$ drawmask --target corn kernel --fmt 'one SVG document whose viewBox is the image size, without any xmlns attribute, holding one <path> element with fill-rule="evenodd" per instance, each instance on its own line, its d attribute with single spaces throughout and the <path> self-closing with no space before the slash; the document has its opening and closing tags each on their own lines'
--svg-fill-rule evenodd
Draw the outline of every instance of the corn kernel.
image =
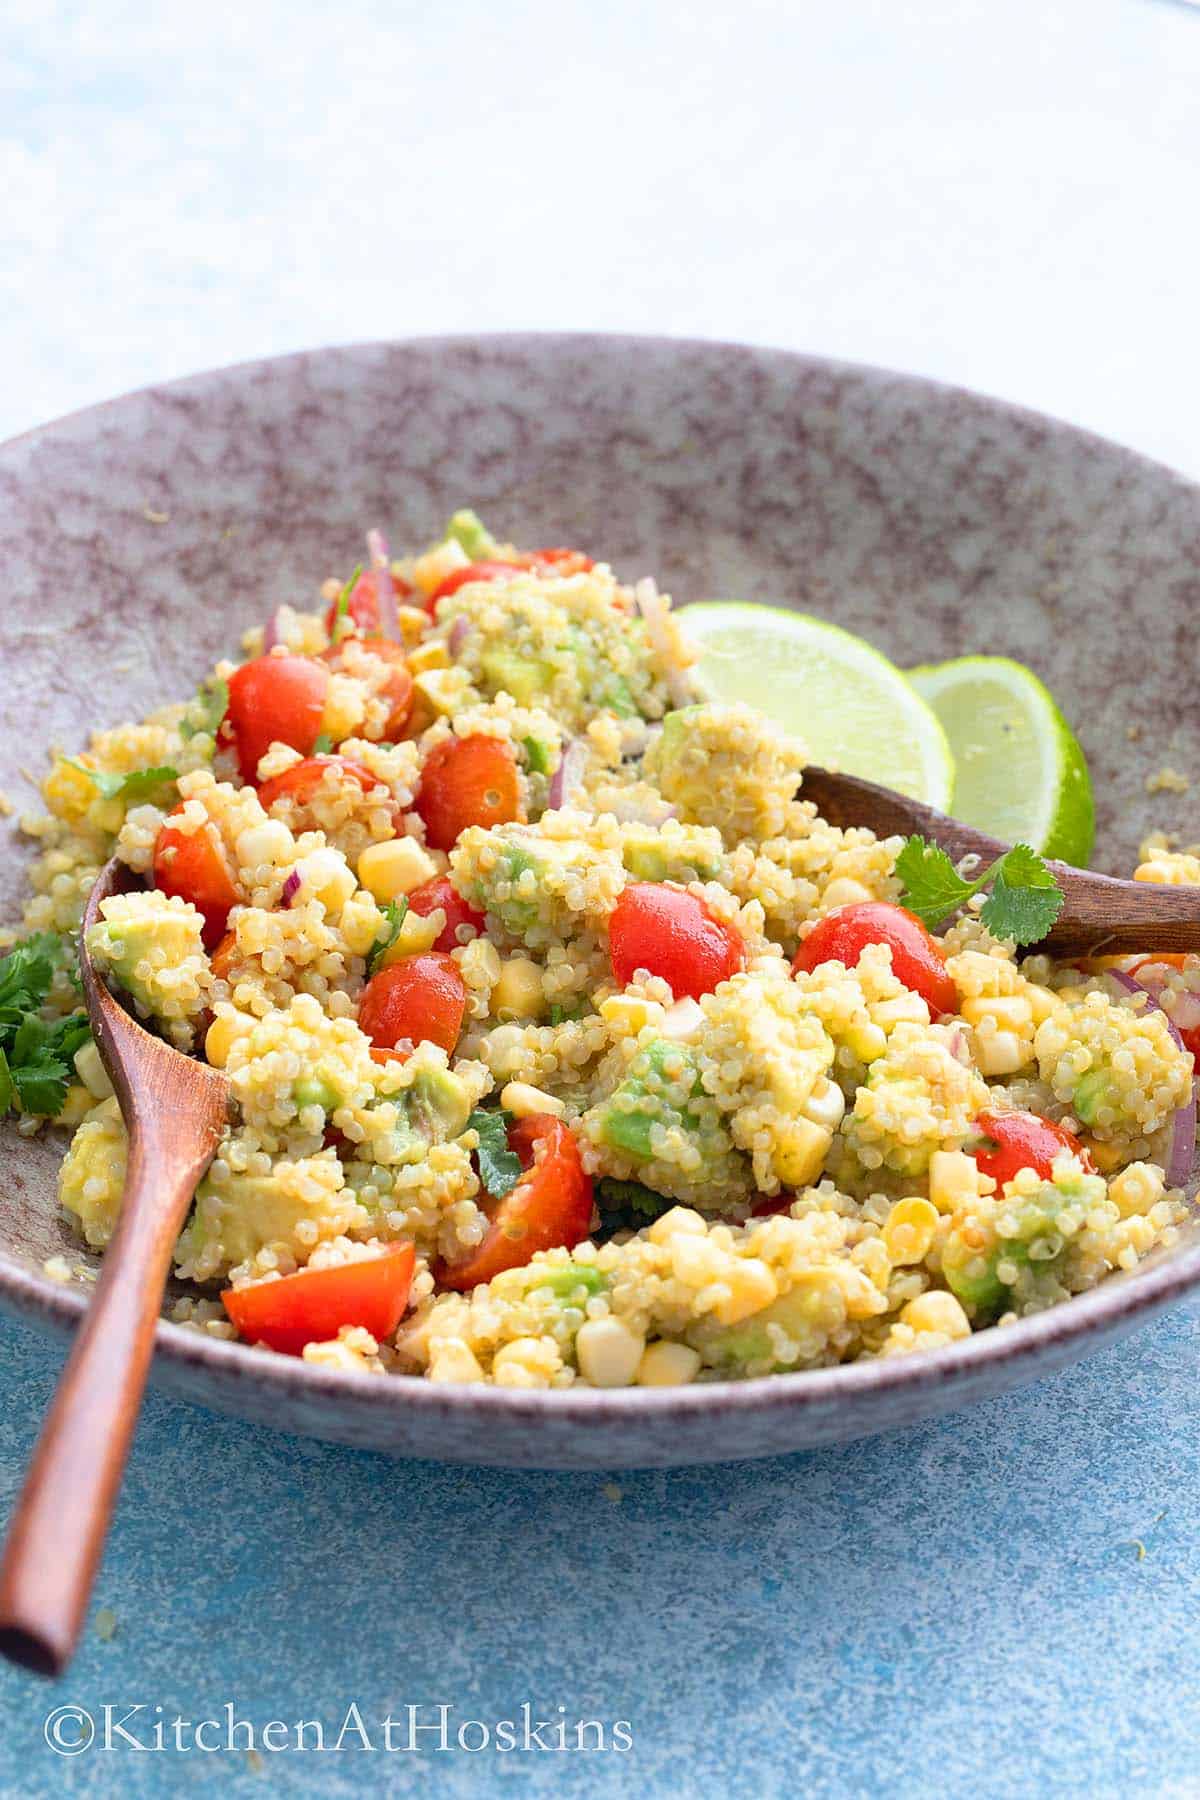
<svg viewBox="0 0 1200 1800">
<path fill-rule="evenodd" d="M 717 1318 L 723 1325 L 735 1325 L 770 1304 L 778 1295 L 778 1284 L 772 1270 L 759 1258 L 738 1258 L 726 1273 L 722 1285 L 727 1293 L 718 1300 L 714 1310 Z"/>
<path fill-rule="evenodd" d="M 415 676 L 413 684 L 414 695 L 428 706 L 435 717 L 451 717 L 461 708 L 465 681 L 462 671 L 456 668 L 433 669 Z"/>
<path fill-rule="evenodd" d="M 811 1185 L 819 1176 L 833 1141 L 832 1132 L 802 1116 L 788 1122 L 786 1133 L 777 1146 L 774 1161 L 779 1179 L 787 1186 L 798 1189 Z"/>
<path fill-rule="evenodd" d="M 992 1019 L 997 1028 L 1017 1032 L 1027 1032 L 1033 1023 L 1033 1009 L 1030 999 L 1022 994 L 1002 997 L 968 999 L 961 1005 L 961 1016 L 972 1025 L 978 1025 L 985 1019 Z"/>
<path fill-rule="evenodd" d="M 1058 996 L 1051 990 L 1037 984 L 1029 983 L 1026 988 L 1025 994 L 1030 1003 L 1032 1019 L 1035 1026 L 1040 1025 L 1057 1010 L 1059 1003 Z"/>
<path fill-rule="evenodd" d="M 693 1381 L 701 1366 L 701 1359 L 697 1352 L 683 1344 L 661 1340 L 647 1346 L 638 1365 L 635 1379 L 639 1386 L 668 1386 L 688 1384 Z"/>
<path fill-rule="evenodd" d="M 939 1151 L 933 1153 L 930 1161 L 929 1188 L 929 1199 L 939 1213 L 951 1213 L 975 1200 L 981 1191 L 979 1171 L 974 1158 L 961 1151 Z"/>
<path fill-rule="evenodd" d="M 510 1081 L 500 1094 L 501 1106 L 517 1118 L 525 1118 L 543 1114 L 561 1117 L 565 1111 L 565 1102 L 530 1084 L 518 1081 Z"/>
<path fill-rule="evenodd" d="M 891 1209 L 882 1231 L 883 1244 L 893 1265 L 919 1264 L 929 1252 L 939 1220 L 938 1210 L 928 1200 L 918 1197 L 901 1199 Z"/>
<path fill-rule="evenodd" d="M 986 1035 L 976 1034 L 974 1041 L 974 1061 L 979 1072 L 986 1077 L 1017 1073 L 1031 1058 L 1031 1048 L 1029 1039 L 1022 1040 L 1012 1031 L 1002 1030 Z"/>
<path fill-rule="evenodd" d="M 535 1337 L 530 1336 L 513 1340 L 498 1350 L 493 1360 L 493 1380 L 497 1385 L 524 1388 L 543 1388 L 549 1385 L 551 1379 L 562 1367 L 562 1358 L 555 1340 L 549 1336 Z"/>
<path fill-rule="evenodd" d="M 655 1220 L 649 1227 L 647 1235 L 651 1241 L 660 1246 L 666 1246 L 676 1235 L 693 1236 L 707 1236 L 707 1225 L 702 1216 L 691 1208 L 675 1206 Z"/>
<path fill-rule="evenodd" d="M 811 1095 L 802 1109 L 805 1117 L 813 1123 L 831 1132 L 840 1124 L 845 1112 L 845 1097 L 836 1083 L 821 1077 L 814 1086 Z"/>
<path fill-rule="evenodd" d="M 964 1310 L 957 1298 L 943 1290 L 930 1290 L 909 1302 L 900 1313 L 900 1320 L 914 1331 L 937 1333 L 954 1340 L 971 1336 L 970 1323 Z"/>
<path fill-rule="evenodd" d="M 851 1023 L 846 1033 L 847 1046 L 860 1062 L 869 1063 L 883 1055 L 887 1047 L 886 1034 L 880 1026 L 869 1020 Z"/>
<path fill-rule="evenodd" d="M 830 1265 L 830 1273 L 842 1293 L 847 1319 L 859 1319 L 874 1316 L 887 1310 L 887 1298 L 865 1274 L 852 1263 L 838 1262 Z"/>
<path fill-rule="evenodd" d="M 380 959 L 378 967 L 383 968 L 389 967 L 409 956 L 424 953 L 432 949 L 442 928 L 443 916 L 440 909 L 435 909 L 434 913 L 427 917 L 410 910 L 405 916 L 396 939 Z"/>
<path fill-rule="evenodd" d="M 435 863 L 426 850 L 412 837 L 400 837 L 367 846 L 358 857 L 357 870 L 359 882 L 382 904 L 407 894 L 434 877 L 437 871 Z"/>
<path fill-rule="evenodd" d="M 456 539 L 451 538 L 439 544 L 425 554 L 415 559 L 411 571 L 413 583 L 426 598 L 430 598 L 444 580 L 457 569 L 468 566 L 470 558 Z"/>
<path fill-rule="evenodd" d="M 94 1041 L 89 1038 L 74 1055 L 73 1062 L 80 1080 L 94 1099 L 104 1099 L 112 1095 L 114 1091 Z"/>
<path fill-rule="evenodd" d="M 582 1375 L 592 1386 L 606 1388 L 633 1385 L 645 1350 L 645 1339 L 619 1319 L 610 1317 L 589 1320 L 580 1327 L 575 1340 L 576 1358 Z"/>
<path fill-rule="evenodd" d="M 397 620 L 405 645 L 415 645 L 419 643 L 430 622 L 429 614 L 422 608 L 407 606 L 397 606 Z"/>
<path fill-rule="evenodd" d="M 408 666 L 413 675 L 451 667 L 451 661 L 447 647 L 441 640 L 431 639 L 410 653 L 408 657 Z"/>
<path fill-rule="evenodd" d="M 616 994 L 601 1002 L 598 1009 L 599 1014 L 604 1022 L 625 1034 L 634 1036 L 653 1020 L 659 1020 L 665 1011 L 657 1003 L 638 996 L 626 994 Z"/>
<path fill-rule="evenodd" d="M 253 1028 L 254 1020 L 230 1008 L 221 1008 L 205 1036 L 205 1057 L 210 1066 L 218 1068 L 225 1067 L 234 1042 L 241 1036 Z"/>
<path fill-rule="evenodd" d="M 509 1021 L 537 1020 L 545 1012 L 545 1000 L 541 972 L 530 958 L 515 956 L 504 960 L 490 1000 L 491 1011 L 496 1018 Z"/>
<path fill-rule="evenodd" d="M 464 1384 L 480 1382 L 484 1379 L 482 1367 L 468 1345 L 461 1339 L 452 1337 L 438 1340 L 433 1350 L 428 1371 L 428 1379 L 437 1382 Z"/>
</svg>

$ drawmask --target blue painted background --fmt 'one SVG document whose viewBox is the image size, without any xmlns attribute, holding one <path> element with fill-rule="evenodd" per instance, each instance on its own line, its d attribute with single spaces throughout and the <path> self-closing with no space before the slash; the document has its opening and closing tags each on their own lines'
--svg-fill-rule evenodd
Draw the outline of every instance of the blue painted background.
<svg viewBox="0 0 1200 1800">
<path fill-rule="evenodd" d="M 1200 1459 L 1196 1443 L 1200 1302 L 1044 1385 L 904 1435 L 776 1460 L 682 1472 L 535 1475 L 409 1464 L 266 1433 L 152 1396 L 141 1427 L 95 1602 L 117 1615 L 114 1638 L 101 1642 L 92 1623 L 75 1667 L 56 1687 L 0 1670 L 0 1792 L 30 1795 L 512 1793 L 860 1796 L 1194 1794 L 1199 1784 Z M 51 1707 L 145 1705 L 128 1726 L 148 1741 L 156 1716 L 221 1717 L 226 1702 L 254 1724 L 320 1718 L 331 1742 L 352 1701 L 379 1745 L 263 1755 L 96 1748 L 67 1759 L 45 1747 L 42 1722 Z M 523 1700 L 543 1719 L 629 1720 L 634 1746 L 627 1754 L 484 1753 L 383 1751 L 382 1718 L 450 1704 L 452 1721 L 519 1719 Z M 0 1472 L 6 1514 L 59 1362 L 43 1340 L 7 1322 L 0 1329 Z"/>
</svg>

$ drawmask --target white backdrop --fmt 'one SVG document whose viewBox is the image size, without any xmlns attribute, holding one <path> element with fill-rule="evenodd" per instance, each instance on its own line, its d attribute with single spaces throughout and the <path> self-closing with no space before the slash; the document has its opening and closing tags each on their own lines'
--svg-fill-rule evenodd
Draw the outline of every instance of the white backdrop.
<svg viewBox="0 0 1200 1800">
<path fill-rule="evenodd" d="M 189 0 L 4 0 L 0 27 L 0 436 L 127 387 L 229 360 L 335 340 L 471 328 L 592 327 L 745 338 L 924 371 L 1071 417 L 1200 475 L 1200 11 L 1181 0 L 433 0 L 396 3 L 245 0 L 226 24 L 225 8 Z"/>
</svg>

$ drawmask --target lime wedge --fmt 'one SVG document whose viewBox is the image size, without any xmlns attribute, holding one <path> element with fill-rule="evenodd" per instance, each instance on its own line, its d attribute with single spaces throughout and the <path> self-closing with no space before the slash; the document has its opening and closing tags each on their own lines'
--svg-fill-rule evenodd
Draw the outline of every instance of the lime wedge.
<svg viewBox="0 0 1200 1800">
<path fill-rule="evenodd" d="M 951 813 L 962 820 L 1009 842 L 1023 841 L 1044 855 L 1085 867 L 1094 839 L 1094 812 L 1091 782 L 1083 751 L 1052 695 L 1031 670 L 1007 658 L 978 656 L 913 669 L 908 678 L 941 719 L 956 761 Z"/>
<path fill-rule="evenodd" d="M 865 641 L 823 620 L 783 609 L 734 601 L 711 601 L 689 605 L 679 615 L 683 631 L 702 652 L 693 674 L 706 699 L 752 704 L 802 742 L 812 763 L 881 783 L 944 810 L 949 806 L 954 769 L 946 737 L 937 719 L 899 670 Z"/>
</svg>

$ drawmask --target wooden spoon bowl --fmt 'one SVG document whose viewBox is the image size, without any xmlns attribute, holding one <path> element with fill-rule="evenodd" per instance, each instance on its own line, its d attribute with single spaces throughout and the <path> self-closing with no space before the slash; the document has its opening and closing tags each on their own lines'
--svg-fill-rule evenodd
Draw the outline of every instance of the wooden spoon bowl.
<svg viewBox="0 0 1200 1800">
<path fill-rule="evenodd" d="M 85 1001 L 97 1047 L 117 1095 L 128 1136 L 127 1170 L 119 1218 L 92 1301 L 64 1369 L 14 1512 L 0 1568 L 0 1654 L 39 1673 L 57 1675 L 67 1666 L 79 1635 L 140 1406 L 173 1248 L 191 1204 L 196 1184 L 213 1157 L 228 1119 L 229 1083 L 223 1074 L 177 1051 L 141 1027 L 109 992 L 87 952 L 86 935 L 106 898 L 139 885 L 115 858 L 104 867 L 88 899 L 80 942 L 80 965 Z"/>
</svg>

